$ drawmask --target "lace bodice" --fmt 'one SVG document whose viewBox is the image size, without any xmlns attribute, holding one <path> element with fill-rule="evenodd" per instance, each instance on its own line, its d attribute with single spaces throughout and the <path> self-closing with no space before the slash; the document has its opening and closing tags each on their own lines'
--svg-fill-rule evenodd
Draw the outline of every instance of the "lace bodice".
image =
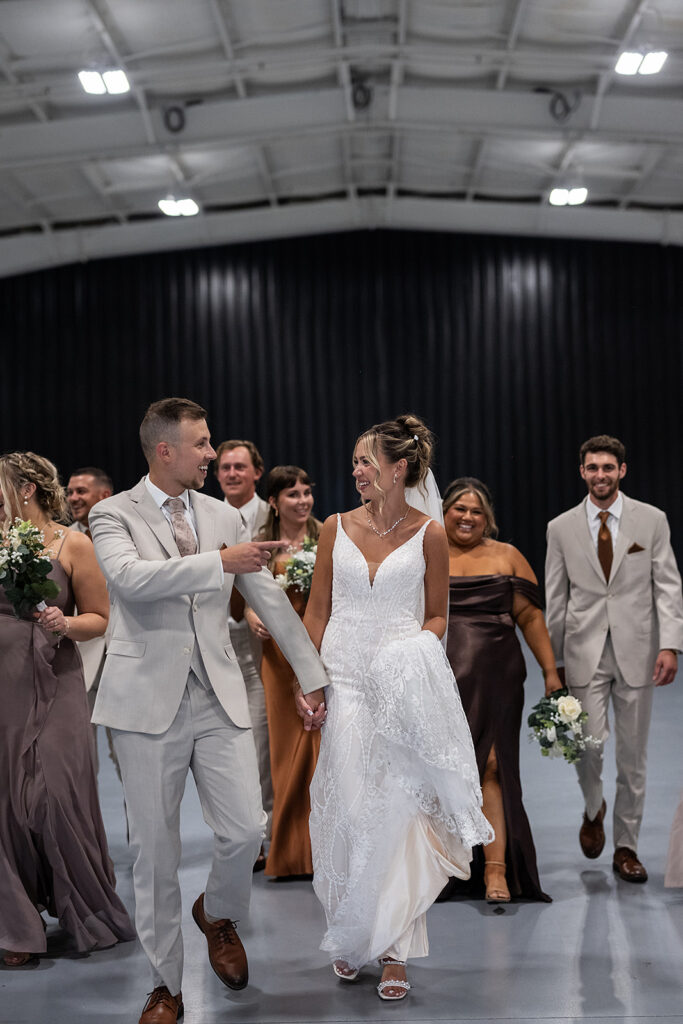
<svg viewBox="0 0 683 1024">
<path fill-rule="evenodd" d="M 370 568 L 361 551 L 346 533 L 338 515 L 336 537 L 333 552 L 332 610 L 321 646 L 321 655 L 330 675 L 336 683 L 343 680 L 358 686 L 370 658 L 383 646 L 395 640 L 417 635 L 422 627 L 425 562 L 423 551 L 424 533 L 431 519 L 424 523 L 411 538 L 395 549 L 380 563 L 371 582 Z"/>
</svg>

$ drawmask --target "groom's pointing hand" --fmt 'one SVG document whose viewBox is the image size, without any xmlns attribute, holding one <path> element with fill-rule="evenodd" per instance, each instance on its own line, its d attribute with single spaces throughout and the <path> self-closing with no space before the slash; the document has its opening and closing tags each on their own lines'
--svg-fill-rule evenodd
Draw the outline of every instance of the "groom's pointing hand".
<svg viewBox="0 0 683 1024">
<path fill-rule="evenodd" d="M 224 573 L 239 574 L 259 572 L 263 566 L 267 564 L 273 551 L 286 546 L 287 541 L 276 541 L 255 541 L 237 544 L 229 547 L 223 546 L 220 551 Z"/>
</svg>

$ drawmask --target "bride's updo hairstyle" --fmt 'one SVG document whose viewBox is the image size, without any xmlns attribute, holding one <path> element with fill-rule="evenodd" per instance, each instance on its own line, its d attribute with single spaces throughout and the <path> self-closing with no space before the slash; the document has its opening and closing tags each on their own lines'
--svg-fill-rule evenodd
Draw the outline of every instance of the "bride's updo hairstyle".
<svg viewBox="0 0 683 1024">
<path fill-rule="evenodd" d="M 5 529 L 17 517 L 24 518 L 21 489 L 28 484 L 35 484 L 35 500 L 47 517 L 61 523 L 70 523 L 71 516 L 64 489 L 60 482 L 57 469 L 51 461 L 32 452 L 15 452 L 0 456 L 0 489 L 3 495 L 5 507 Z"/>
<path fill-rule="evenodd" d="M 479 501 L 483 509 L 486 521 L 484 532 L 484 537 L 497 537 L 498 531 L 491 494 L 487 486 L 477 478 L 467 477 L 462 477 L 451 482 L 446 489 L 443 498 L 443 508 L 444 516 L 452 506 L 465 494 L 473 494 Z"/>
<path fill-rule="evenodd" d="M 434 447 L 434 439 L 431 432 L 420 418 L 413 414 L 405 414 L 394 419 L 373 426 L 358 437 L 356 447 L 362 443 L 366 451 L 368 460 L 379 473 L 380 469 L 377 457 L 378 453 L 393 464 L 404 458 L 408 464 L 404 483 L 406 487 L 422 487 L 431 465 Z M 381 488 L 375 483 L 375 487 L 380 493 L 380 508 L 384 503 L 384 495 Z"/>
</svg>

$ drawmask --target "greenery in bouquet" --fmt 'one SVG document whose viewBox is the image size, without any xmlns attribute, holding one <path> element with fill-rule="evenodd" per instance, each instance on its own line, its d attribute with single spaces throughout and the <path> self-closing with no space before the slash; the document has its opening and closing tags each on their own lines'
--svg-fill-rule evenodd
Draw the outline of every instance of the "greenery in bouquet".
<svg viewBox="0 0 683 1024">
<path fill-rule="evenodd" d="M 277 583 L 284 589 L 293 588 L 306 595 L 310 592 L 317 551 L 317 541 L 310 537 L 305 537 L 301 550 L 294 552 L 286 562 L 284 568 L 284 572 L 275 577 Z"/>
<path fill-rule="evenodd" d="M 4 533 L 0 534 L 0 583 L 18 618 L 29 614 L 46 599 L 50 599 L 58 596 L 59 588 L 56 583 L 48 578 L 51 567 L 50 555 L 45 552 L 45 540 L 42 531 L 30 522 L 16 518 L 13 523 Z"/>
<path fill-rule="evenodd" d="M 586 747 L 595 743 L 593 737 L 583 735 L 583 726 L 588 716 L 582 709 L 580 701 L 564 688 L 542 698 L 533 708 L 528 718 L 528 724 L 531 729 L 530 739 L 538 741 L 543 757 L 563 757 L 568 763 L 573 764 L 579 761 Z"/>
</svg>

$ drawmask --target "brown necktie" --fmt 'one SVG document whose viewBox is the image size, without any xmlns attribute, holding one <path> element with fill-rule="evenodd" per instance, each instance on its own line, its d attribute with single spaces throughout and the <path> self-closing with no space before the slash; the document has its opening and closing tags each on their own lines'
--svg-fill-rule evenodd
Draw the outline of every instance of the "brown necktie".
<svg viewBox="0 0 683 1024">
<path fill-rule="evenodd" d="M 171 515 L 172 527 L 177 545 L 181 556 L 191 555 L 197 553 L 197 543 L 185 515 L 185 505 L 181 498 L 167 498 L 163 505 L 170 510 Z"/>
<path fill-rule="evenodd" d="M 613 548 L 611 532 L 606 524 L 610 513 L 607 509 L 599 512 L 599 517 L 601 524 L 598 532 L 597 555 L 607 583 L 609 580 L 613 558 Z"/>
</svg>

